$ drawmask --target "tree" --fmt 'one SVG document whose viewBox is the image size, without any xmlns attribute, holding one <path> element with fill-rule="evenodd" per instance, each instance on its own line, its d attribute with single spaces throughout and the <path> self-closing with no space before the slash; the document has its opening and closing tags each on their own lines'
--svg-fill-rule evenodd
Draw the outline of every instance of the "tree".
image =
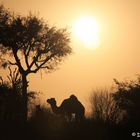
<svg viewBox="0 0 140 140">
<path fill-rule="evenodd" d="M 2 64 L 4 67 L 8 65 L 13 65 L 17 67 L 22 78 L 22 90 L 23 102 L 24 106 L 23 109 L 24 115 L 24 119 L 27 120 L 27 116 L 28 108 L 27 110 L 28 99 L 27 92 L 28 82 L 27 77 L 29 74 L 36 73 L 40 70 L 43 69 L 50 71 L 54 69 L 63 59 L 66 56 L 72 52 L 72 50 L 70 46 L 69 47 L 70 39 L 66 29 L 57 29 L 55 26 L 51 27 L 47 24 L 41 19 L 34 15 L 30 14 L 26 16 L 15 15 L 10 12 L 3 7 L 5 6 L 0 6 L 0 44 L 1 60 Z M 10 57 L 5 57 L 8 53 Z M 2 57 L 8 58 L 6 59 L 2 59 Z M 14 60 L 11 59 L 14 58 Z"/>
<path fill-rule="evenodd" d="M 138 76 L 136 81 L 132 80 L 128 81 L 120 82 L 118 80 L 114 79 L 116 86 L 117 84 L 117 89 L 115 93 L 113 93 L 113 97 L 115 101 L 116 101 L 120 108 L 121 109 L 126 111 L 127 115 L 127 119 L 130 121 L 135 121 L 136 123 L 140 122 L 140 110 L 139 112 L 140 104 L 140 76 Z"/>
</svg>

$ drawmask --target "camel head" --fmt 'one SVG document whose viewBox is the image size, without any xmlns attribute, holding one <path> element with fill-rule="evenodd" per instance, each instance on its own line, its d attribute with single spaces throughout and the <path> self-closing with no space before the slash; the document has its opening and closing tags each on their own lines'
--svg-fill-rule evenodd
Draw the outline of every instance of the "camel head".
<svg viewBox="0 0 140 140">
<path fill-rule="evenodd" d="M 51 99 L 47 99 L 47 102 L 51 105 L 56 105 L 56 102 L 55 98 L 49 98 Z"/>
</svg>

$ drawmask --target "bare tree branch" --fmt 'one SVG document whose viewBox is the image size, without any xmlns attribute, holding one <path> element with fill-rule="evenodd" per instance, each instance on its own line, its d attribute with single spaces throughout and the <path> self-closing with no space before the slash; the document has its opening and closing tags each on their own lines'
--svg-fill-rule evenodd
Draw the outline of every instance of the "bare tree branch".
<svg viewBox="0 0 140 140">
<path fill-rule="evenodd" d="M 35 73 L 41 68 L 46 68 L 44 67 L 49 68 L 50 67 L 46 66 L 45 67 L 43 65 L 53 57 L 55 56 L 55 54 L 51 54 L 51 56 L 47 57 L 44 62 L 43 62 L 34 70 L 30 70 L 29 74 L 30 73 Z"/>
<path fill-rule="evenodd" d="M 11 65 L 16 65 L 17 67 L 17 63 L 14 63 L 9 60 L 8 59 L 8 63 Z"/>
<path fill-rule="evenodd" d="M 16 63 L 19 69 L 20 73 L 24 73 L 25 72 L 22 66 L 19 58 L 17 54 L 17 50 L 16 50 L 12 47 L 14 57 L 16 61 Z"/>
</svg>

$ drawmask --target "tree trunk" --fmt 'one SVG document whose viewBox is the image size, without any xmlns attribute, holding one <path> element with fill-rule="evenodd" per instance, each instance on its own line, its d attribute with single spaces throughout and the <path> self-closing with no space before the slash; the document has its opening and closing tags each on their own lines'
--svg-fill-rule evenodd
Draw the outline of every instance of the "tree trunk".
<svg viewBox="0 0 140 140">
<path fill-rule="evenodd" d="M 28 85 L 27 76 L 26 74 L 22 74 L 22 103 L 23 113 L 22 111 L 23 115 L 23 120 L 26 121 L 27 121 L 28 113 L 28 100 L 27 89 Z"/>
</svg>

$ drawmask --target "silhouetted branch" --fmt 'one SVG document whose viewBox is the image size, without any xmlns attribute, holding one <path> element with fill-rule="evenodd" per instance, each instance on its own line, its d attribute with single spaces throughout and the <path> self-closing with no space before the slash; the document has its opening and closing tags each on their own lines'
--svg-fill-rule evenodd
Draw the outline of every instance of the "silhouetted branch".
<svg viewBox="0 0 140 140">
<path fill-rule="evenodd" d="M 2 76 L 0 76 L 1 83 L 3 86 L 4 82 Z"/>
<path fill-rule="evenodd" d="M 20 78 L 20 74 L 18 70 L 17 69 L 16 67 L 12 73 L 12 70 L 10 66 L 8 67 L 9 71 L 9 76 L 7 76 L 7 77 L 9 81 L 12 85 L 14 87 L 17 83 Z"/>
<path fill-rule="evenodd" d="M 24 57 L 27 68 L 29 68 L 28 55 L 26 54 L 27 48 L 24 44 Z"/>
<path fill-rule="evenodd" d="M 8 59 L 8 63 L 11 65 L 17 65 L 17 63 L 14 63 L 9 60 Z"/>
<path fill-rule="evenodd" d="M 13 48 L 12 47 L 13 54 L 17 64 L 19 68 L 20 73 L 23 73 L 24 71 L 23 67 L 22 66 L 19 58 L 17 54 L 17 51 Z"/>
<path fill-rule="evenodd" d="M 46 64 L 45 63 L 51 59 L 51 58 L 55 56 L 55 54 L 51 54 L 50 56 L 46 58 L 44 62 L 43 62 L 38 66 L 39 65 L 35 65 L 38 67 L 34 70 L 30 70 L 30 73 L 35 73 L 41 68 L 50 68 L 47 66 L 42 66 Z"/>
</svg>

